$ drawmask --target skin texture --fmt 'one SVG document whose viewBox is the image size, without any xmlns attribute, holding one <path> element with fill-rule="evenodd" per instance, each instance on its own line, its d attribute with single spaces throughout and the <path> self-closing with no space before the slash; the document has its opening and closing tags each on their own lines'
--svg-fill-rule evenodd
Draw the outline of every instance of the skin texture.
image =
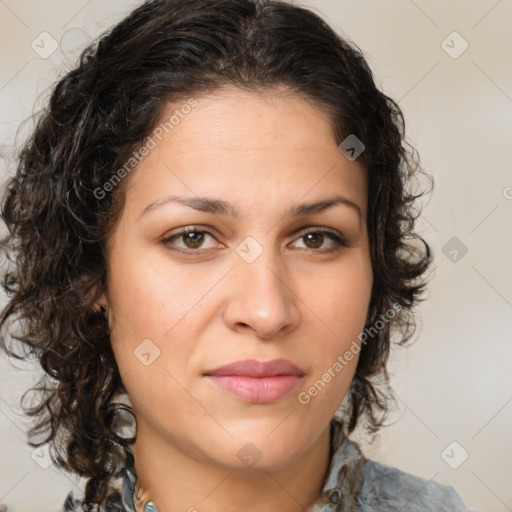
<svg viewBox="0 0 512 512">
<path fill-rule="evenodd" d="M 137 420 L 137 440 L 133 448 L 139 483 L 161 512 L 195 509 L 208 512 L 244 510 L 299 511 L 311 505 L 318 497 L 329 462 L 329 423 L 348 390 L 356 368 L 357 355 L 306 406 L 298 401 L 298 393 L 306 391 L 351 345 L 363 328 L 371 295 L 372 275 L 366 226 L 367 176 L 362 165 L 345 157 L 336 146 L 328 114 L 285 89 L 256 94 L 229 87 L 197 98 L 197 105 L 155 146 L 126 181 L 125 205 L 108 245 L 108 292 L 97 302 L 107 306 L 114 353 Z M 271 360 L 284 357 L 306 373 L 295 390 L 270 405 L 249 403 L 212 384 L 203 372 L 242 359 Z M 239 210 L 239 218 L 199 211 L 173 202 L 143 212 L 147 206 L 171 194 L 190 197 L 205 196 L 226 200 Z M 285 211 L 300 202 L 311 202 L 340 195 L 356 204 L 362 213 L 347 205 L 337 205 L 323 211 L 293 218 Z M 340 231 L 348 240 L 351 247 L 339 247 L 328 235 L 304 238 L 304 228 L 313 233 L 325 228 Z M 250 236 L 249 253 L 261 249 L 262 253 L 250 264 L 236 252 Z M 196 226 L 198 243 L 183 236 L 163 241 L 186 226 Z M 247 443 L 258 462 L 250 467 L 236 455 Z M 151 364 L 145 365 L 136 356 L 140 342 L 145 341 Z M 179 105 L 169 105 L 162 119 L 167 119 Z"/>
</svg>

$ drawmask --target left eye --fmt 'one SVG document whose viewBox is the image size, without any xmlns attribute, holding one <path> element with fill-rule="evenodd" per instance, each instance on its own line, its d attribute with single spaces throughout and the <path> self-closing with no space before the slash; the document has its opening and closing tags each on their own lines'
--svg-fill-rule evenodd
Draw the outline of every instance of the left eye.
<svg viewBox="0 0 512 512">
<path fill-rule="evenodd" d="M 324 245 L 326 238 L 334 242 L 334 247 L 323 249 L 325 251 L 331 251 L 343 247 L 350 247 L 348 242 L 340 233 L 324 230 L 306 231 L 296 240 L 304 239 L 306 245 L 305 249 L 310 249 L 318 252 Z M 192 227 L 180 231 L 164 239 L 162 242 L 165 246 L 173 246 L 175 240 L 181 240 L 186 246 L 175 249 L 179 251 L 185 249 L 201 249 L 206 237 L 216 238 L 208 231 L 196 229 Z"/>
<path fill-rule="evenodd" d="M 297 240 L 303 239 L 307 241 L 306 244 L 312 244 L 314 247 L 305 247 L 311 249 L 318 249 L 324 242 L 326 238 L 327 238 L 334 242 L 334 246 L 326 251 L 338 249 L 340 247 L 349 247 L 349 243 L 344 237 L 337 233 L 329 231 L 323 230 L 316 231 L 310 231 L 302 234 Z"/>
</svg>

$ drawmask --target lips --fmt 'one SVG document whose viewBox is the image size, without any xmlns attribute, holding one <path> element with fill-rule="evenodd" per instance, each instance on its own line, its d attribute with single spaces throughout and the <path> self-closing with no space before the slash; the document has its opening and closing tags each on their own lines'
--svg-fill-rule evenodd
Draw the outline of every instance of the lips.
<svg viewBox="0 0 512 512">
<path fill-rule="evenodd" d="M 211 371 L 207 371 L 205 375 L 223 376 L 234 375 L 258 378 L 267 377 L 272 377 L 282 375 L 294 375 L 303 376 L 304 372 L 299 368 L 288 361 L 284 359 L 277 359 L 266 362 L 261 362 L 254 360 L 245 360 L 234 362 Z"/>
<path fill-rule="evenodd" d="M 205 372 L 204 376 L 217 386 L 231 394 L 235 395 L 243 401 L 258 404 L 267 404 L 275 402 L 289 394 L 298 384 L 304 375 L 302 370 L 285 359 L 277 359 L 266 362 L 261 362 L 254 360 L 247 360 L 239 361 Z"/>
</svg>

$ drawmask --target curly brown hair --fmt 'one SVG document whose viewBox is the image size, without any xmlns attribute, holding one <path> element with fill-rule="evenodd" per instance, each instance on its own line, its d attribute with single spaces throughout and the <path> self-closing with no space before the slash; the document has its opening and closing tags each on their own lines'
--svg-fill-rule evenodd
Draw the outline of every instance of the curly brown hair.
<svg viewBox="0 0 512 512">
<path fill-rule="evenodd" d="M 356 372 L 349 391 L 350 407 L 345 426 L 351 433 L 364 415 L 368 431 L 374 433 L 383 425 L 392 395 L 386 368 L 393 333 L 397 335 L 396 343 L 405 344 L 416 330 L 413 310 L 426 286 L 425 274 L 432 260 L 430 247 L 415 230 L 417 198 L 424 194 L 411 192 L 411 180 L 423 174 L 416 151 L 405 140 L 404 118 L 398 105 L 376 87 L 371 71 L 360 49 L 335 33 L 321 18 L 309 10 L 278 1 L 222 0 L 153 0 L 144 3 L 83 51 L 76 67 L 57 82 L 45 111 L 39 114 L 35 128 L 19 152 L 16 173 L 8 180 L 0 212 L 10 234 L 1 242 L 13 265 L 3 274 L 2 285 L 9 299 L 0 317 L 1 347 L 14 358 L 37 358 L 45 373 L 34 389 L 39 402 L 24 411 L 37 419 L 28 433 L 31 447 L 51 443 L 56 465 L 88 479 L 84 494 L 87 501 L 100 502 L 105 498 L 106 482 L 122 464 L 133 460 L 132 439 L 119 437 L 114 420 L 119 410 L 131 411 L 130 407 L 115 400 L 116 395 L 126 393 L 111 347 L 107 319 L 91 306 L 106 289 L 107 258 L 104 247 L 123 207 L 123 182 L 103 198 L 94 193 L 121 167 L 157 125 L 166 104 L 228 85 L 250 90 L 269 90 L 281 84 L 330 112 L 337 144 L 353 133 L 367 147 L 359 157 L 369 175 L 367 224 L 374 281 L 365 327 L 372 327 L 389 309 L 399 310 L 361 350 Z M 38 434 L 47 434 L 43 440 L 35 441 Z"/>
</svg>

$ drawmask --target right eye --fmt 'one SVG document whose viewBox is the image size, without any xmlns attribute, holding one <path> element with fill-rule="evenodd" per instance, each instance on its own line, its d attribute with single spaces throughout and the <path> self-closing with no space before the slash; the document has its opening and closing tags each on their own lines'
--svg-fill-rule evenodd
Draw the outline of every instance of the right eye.
<svg viewBox="0 0 512 512">
<path fill-rule="evenodd" d="M 201 249 L 205 241 L 205 237 L 210 237 L 216 240 L 214 236 L 209 231 L 197 229 L 197 226 L 190 226 L 188 227 L 168 236 L 162 240 L 162 244 L 172 250 L 177 250 L 181 252 L 187 252 L 189 251 L 196 252 Z M 171 247 L 177 245 L 173 242 L 177 240 L 182 241 L 184 245 L 178 246 L 178 250 Z"/>
</svg>

